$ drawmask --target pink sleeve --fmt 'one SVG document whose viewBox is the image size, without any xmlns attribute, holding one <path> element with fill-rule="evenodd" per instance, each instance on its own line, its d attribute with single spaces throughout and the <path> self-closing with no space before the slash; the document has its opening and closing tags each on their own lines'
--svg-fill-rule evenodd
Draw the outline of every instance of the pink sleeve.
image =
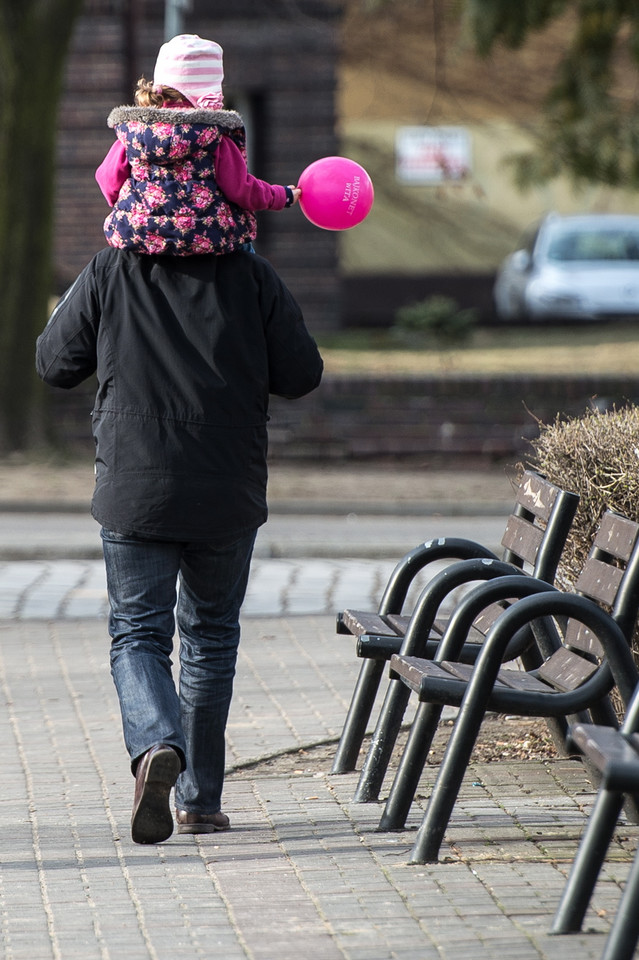
<svg viewBox="0 0 639 960">
<path fill-rule="evenodd" d="M 110 206 L 114 205 L 122 186 L 130 176 L 130 167 L 126 157 L 125 147 L 117 139 L 96 171 L 95 177 L 102 192 Z"/>
<path fill-rule="evenodd" d="M 229 137 L 224 136 L 215 154 L 215 166 L 217 183 L 226 198 L 246 210 L 255 211 L 268 209 L 279 210 L 285 208 L 287 196 L 284 186 L 271 185 L 249 174 L 243 156 L 239 149 Z"/>
</svg>

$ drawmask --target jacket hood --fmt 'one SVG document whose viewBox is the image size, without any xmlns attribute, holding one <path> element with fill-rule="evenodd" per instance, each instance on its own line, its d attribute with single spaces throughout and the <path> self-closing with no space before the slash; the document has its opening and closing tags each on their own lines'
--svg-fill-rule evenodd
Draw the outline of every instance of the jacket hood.
<svg viewBox="0 0 639 960">
<path fill-rule="evenodd" d="M 173 124 L 181 123 L 215 125 L 231 130 L 238 130 L 243 129 L 244 125 L 242 118 L 236 111 L 228 110 L 213 110 L 197 108 L 165 108 L 130 106 L 120 106 L 114 108 L 110 113 L 107 119 L 108 127 L 113 128 L 122 123 L 137 122 L 150 125 L 161 122 Z"/>
</svg>

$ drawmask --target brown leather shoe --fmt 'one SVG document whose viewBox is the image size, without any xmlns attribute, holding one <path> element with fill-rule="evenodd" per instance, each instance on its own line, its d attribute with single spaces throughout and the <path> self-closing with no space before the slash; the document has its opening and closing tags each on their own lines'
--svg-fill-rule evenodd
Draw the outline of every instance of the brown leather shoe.
<svg viewBox="0 0 639 960">
<path fill-rule="evenodd" d="M 181 769 L 181 760 L 175 749 L 167 744 L 158 744 L 149 749 L 139 760 L 136 771 L 136 779 L 131 824 L 132 839 L 135 843 L 142 844 L 160 843 L 172 835 L 174 825 L 169 802 L 170 792 L 176 781 Z"/>
<path fill-rule="evenodd" d="M 230 821 L 228 817 L 220 811 L 214 814 L 209 814 L 193 813 L 182 810 L 176 810 L 177 830 L 178 834 L 189 834 L 212 833 L 220 831 L 225 831 L 230 829 Z"/>
</svg>

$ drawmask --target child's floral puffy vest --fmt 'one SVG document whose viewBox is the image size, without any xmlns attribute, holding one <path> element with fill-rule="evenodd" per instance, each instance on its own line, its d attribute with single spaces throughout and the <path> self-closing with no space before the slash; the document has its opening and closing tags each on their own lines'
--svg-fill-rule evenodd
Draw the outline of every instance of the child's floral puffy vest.
<svg viewBox="0 0 639 960">
<path fill-rule="evenodd" d="M 245 132 L 241 117 L 233 111 L 192 109 L 118 107 L 111 112 L 107 121 L 125 147 L 132 174 L 123 185 L 115 205 L 104 224 L 106 239 L 111 246 L 151 254 L 187 255 L 232 252 L 256 237 L 256 221 L 252 213 L 227 200 L 218 188 L 215 177 L 214 155 L 223 135 L 230 136 L 245 156 Z"/>
</svg>

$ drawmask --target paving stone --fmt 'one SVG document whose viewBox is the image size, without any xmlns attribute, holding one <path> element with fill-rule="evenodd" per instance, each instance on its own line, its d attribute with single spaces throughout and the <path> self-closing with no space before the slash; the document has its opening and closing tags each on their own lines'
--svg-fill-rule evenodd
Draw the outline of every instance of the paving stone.
<svg viewBox="0 0 639 960">
<path fill-rule="evenodd" d="M 548 931 L 594 793 L 580 764 L 570 761 L 473 765 L 447 834 L 443 862 L 418 867 L 407 863 L 424 802 L 411 811 L 411 829 L 387 836 L 376 831 L 382 805 L 352 803 L 358 773 L 332 777 L 329 762 L 315 766 L 301 755 L 299 772 L 282 773 L 259 762 L 280 752 L 295 752 L 338 737 L 359 665 L 350 640 L 335 635 L 333 615 L 246 615 L 229 730 L 229 774 L 223 801 L 234 823 L 230 833 L 199 837 L 174 834 L 166 843 L 148 848 L 131 843 L 129 825 L 133 783 L 123 745 L 117 701 L 109 673 L 107 632 L 101 617 L 78 618 L 72 613 L 100 600 L 98 572 L 82 562 L 59 568 L 55 580 L 61 596 L 43 590 L 46 564 L 18 570 L 6 563 L 15 594 L 4 610 L 33 610 L 29 620 L 7 615 L 0 625 L 0 734 L 3 744 L 3 789 L 0 795 L 0 907 L 3 959 L 118 960 L 190 960 L 216 955 L 232 960 L 296 960 L 305 955 L 322 960 L 460 960 L 597 960 L 639 837 L 636 825 L 621 825 L 586 919 L 591 933 L 551 938 Z M 345 570 L 320 563 L 310 571 L 309 580 Z M 294 597 L 290 562 L 276 581 Z"/>
</svg>

